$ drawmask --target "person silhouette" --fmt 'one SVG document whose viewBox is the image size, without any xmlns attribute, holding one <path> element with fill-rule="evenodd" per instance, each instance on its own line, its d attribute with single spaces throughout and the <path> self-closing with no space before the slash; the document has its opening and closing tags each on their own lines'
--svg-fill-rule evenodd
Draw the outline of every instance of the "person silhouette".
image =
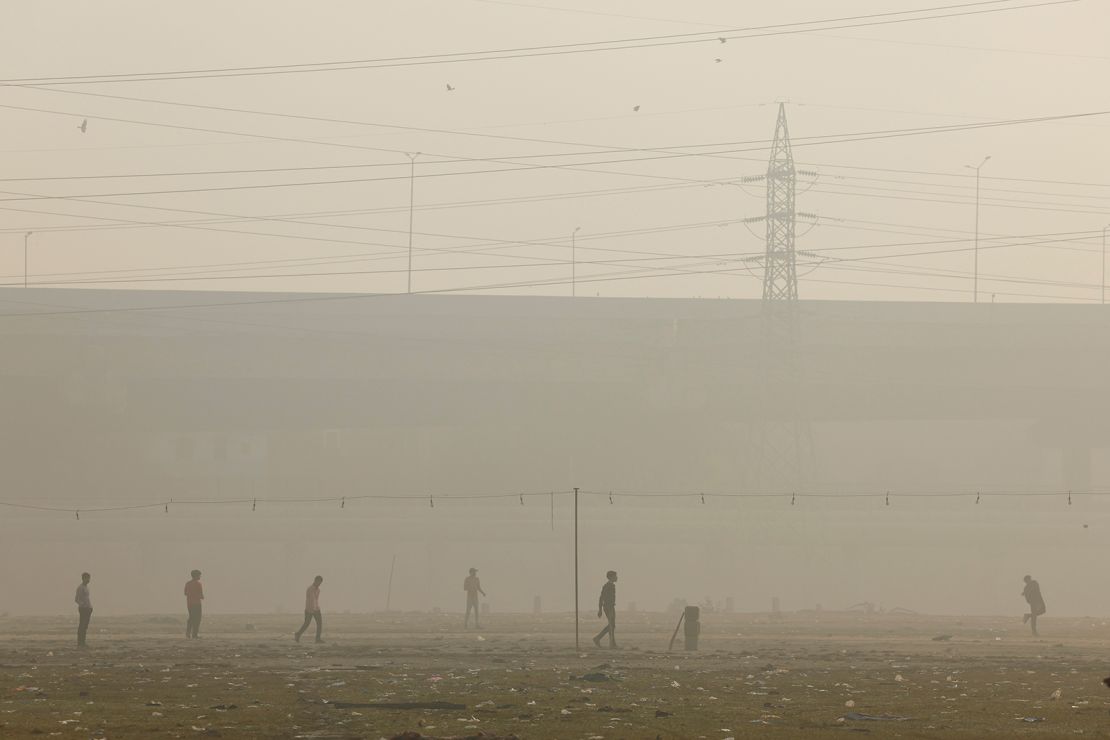
<svg viewBox="0 0 1110 740">
<path fill-rule="evenodd" d="M 191 570 L 191 579 L 184 585 L 184 594 L 186 598 L 188 617 L 186 628 L 186 639 L 195 639 L 199 638 L 199 627 L 202 616 L 203 587 L 200 581 L 201 571 L 197 570 Z"/>
<path fill-rule="evenodd" d="M 1024 578 L 1025 585 L 1022 594 L 1029 605 L 1030 611 L 1024 615 L 1023 622 L 1030 623 L 1033 636 L 1038 636 L 1037 625 L 1037 618 L 1046 612 L 1046 607 L 1038 582 L 1029 575 L 1025 575 Z"/>
<path fill-rule="evenodd" d="M 463 588 L 467 595 L 466 612 L 464 620 L 464 629 L 468 627 L 471 609 L 474 613 L 476 629 L 480 629 L 479 604 L 478 595 L 487 596 L 482 588 L 478 577 L 476 568 L 469 568 L 469 575 L 464 581 Z"/>
<path fill-rule="evenodd" d="M 607 582 L 603 585 L 599 598 L 598 618 L 605 616 L 608 624 L 593 639 L 595 646 L 600 647 L 602 638 L 608 635 L 610 648 L 614 650 L 617 646 L 615 639 L 615 622 L 616 584 L 618 579 L 616 571 L 609 570 L 607 574 Z"/>
<path fill-rule="evenodd" d="M 78 647 L 87 647 L 86 641 L 86 637 L 93 610 L 88 585 L 91 580 L 91 575 L 87 571 L 81 574 L 82 583 L 77 587 L 74 600 L 78 607 L 79 617 L 79 623 L 77 633 L 77 643 Z"/>
<path fill-rule="evenodd" d="M 323 581 L 322 576 L 317 575 L 312 584 L 306 589 L 305 618 L 303 625 L 295 632 L 295 641 L 299 642 L 302 635 L 314 619 L 316 623 L 315 643 L 323 643 L 322 636 L 322 614 L 319 605 L 319 598 L 320 586 Z"/>
</svg>

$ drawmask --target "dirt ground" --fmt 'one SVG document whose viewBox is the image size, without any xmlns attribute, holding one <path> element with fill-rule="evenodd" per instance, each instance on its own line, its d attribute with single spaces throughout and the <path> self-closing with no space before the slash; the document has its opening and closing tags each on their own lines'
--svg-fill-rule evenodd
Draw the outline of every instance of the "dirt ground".
<svg viewBox="0 0 1110 740">
<path fill-rule="evenodd" d="M 1032 638 L 1019 618 L 972 618 L 816 613 L 787 614 L 777 621 L 765 615 L 705 615 L 699 652 L 683 652 L 681 632 L 673 653 L 666 652 L 675 619 L 667 614 L 620 615 L 621 650 L 595 650 L 588 637 L 600 626 L 593 618 L 583 619 L 582 652 L 575 652 L 572 615 L 490 615 L 478 630 L 463 631 L 455 614 L 325 615 L 325 644 L 292 641 L 298 615 L 205 616 L 200 641 L 184 640 L 184 616 L 94 617 L 86 651 L 73 646 L 76 617 L 0 618 L 0 737 L 133 738 L 168 737 L 281 738 L 390 738 L 407 731 L 427 737 L 614 738 L 779 738 L 853 736 L 919 738 L 1110 737 L 1110 691 L 1100 681 L 1110 673 L 1110 623 L 1100 619 L 1042 619 L 1040 639 Z M 441 701 L 452 708 L 430 709 L 356 706 Z"/>
</svg>

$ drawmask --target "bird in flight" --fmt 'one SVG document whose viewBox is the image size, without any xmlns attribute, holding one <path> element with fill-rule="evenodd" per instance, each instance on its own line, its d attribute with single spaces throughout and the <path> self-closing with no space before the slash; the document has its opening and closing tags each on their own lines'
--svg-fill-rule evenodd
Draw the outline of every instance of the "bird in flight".
<svg viewBox="0 0 1110 740">
<path fill-rule="evenodd" d="M 725 37 L 718 37 L 719 42 L 722 44 L 726 43 L 727 42 L 727 38 Z"/>
<path fill-rule="evenodd" d="M 87 119 L 83 119 L 80 125 L 77 127 L 83 134 L 86 133 L 87 127 Z"/>
<path fill-rule="evenodd" d="M 634 113 L 639 111 L 641 106 L 640 105 L 635 105 L 633 108 Z"/>
<path fill-rule="evenodd" d="M 722 59 L 720 58 L 715 58 L 715 63 L 721 63 L 722 61 Z"/>
<path fill-rule="evenodd" d="M 454 88 L 450 83 L 446 84 L 446 91 L 450 92 L 455 90 L 455 86 Z"/>
</svg>

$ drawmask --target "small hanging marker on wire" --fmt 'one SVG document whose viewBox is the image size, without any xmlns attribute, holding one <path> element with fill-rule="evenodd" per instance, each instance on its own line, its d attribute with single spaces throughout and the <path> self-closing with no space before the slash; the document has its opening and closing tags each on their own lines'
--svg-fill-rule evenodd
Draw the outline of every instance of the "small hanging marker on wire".
<svg viewBox="0 0 1110 740">
<path fill-rule="evenodd" d="M 980 492 L 977 492 L 976 495 L 975 504 L 977 504 L 977 506 L 980 502 Z"/>
<path fill-rule="evenodd" d="M 75 517 L 78 521 L 80 518 L 80 514 L 79 510 L 76 510 L 75 513 Z"/>
<path fill-rule="evenodd" d="M 796 493 L 792 491 L 791 498 L 791 502 L 790 502 L 792 506 L 795 505 L 796 495 Z"/>
<path fill-rule="evenodd" d="M 252 500 L 252 511 L 254 511 L 256 510 L 257 500 L 256 498 Z"/>
<path fill-rule="evenodd" d="M 1072 504 L 1072 493 L 1070 490 L 1068 492 L 1067 503 L 1070 507 Z"/>
<path fill-rule="evenodd" d="M 345 508 L 345 496 L 343 497 L 341 497 L 341 503 L 340 508 L 343 509 Z"/>
<path fill-rule="evenodd" d="M 432 495 L 430 493 L 429 498 L 430 508 L 434 508 L 434 499 Z"/>
<path fill-rule="evenodd" d="M 612 494 L 613 493 L 609 492 L 609 502 L 611 506 L 614 503 Z"/>
<path fill-rule="evenodd" d="M 521 493 L 519 497 L 520 499 L 520 505 L 524 506 L 524 501 L 523 496 Z"/>
<path fill-rule="evenodd" d="M 700 494 L 701 504 L 703 504 L 703 506 L 706 502 L 705 498 L 704 493 L 702 493 Z"/>
<path fill-rule="evenodd" d="M 164 513 L 167 513 L 168 515 L 168 503 L 165 503 L 164 508 Z"/>
<path fill-rule="evenodd" d="M 888 506 L 890 505 L 890 496 L 889 491 L 886 492 L 885 501 L 885 505 Z"/>
</svg>

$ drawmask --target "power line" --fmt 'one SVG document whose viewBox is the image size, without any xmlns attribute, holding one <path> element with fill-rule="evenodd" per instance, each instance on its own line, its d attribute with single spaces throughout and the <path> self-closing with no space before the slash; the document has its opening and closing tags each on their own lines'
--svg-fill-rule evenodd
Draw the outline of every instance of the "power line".
<svg viewBox="0 0 1110 740">
<path fill-rule="evenodd" d="M 1068 4 L 1078 0 L 1050 0 L 1022 5 L 1012 5 L 1013 0 L 983 0 L 974 2 L 897 11 L 713 31 L 522 47 L 512 47 L 465 52 L 300 64 L 270 65 L 88 75 L 0 79 L 0 84 L 11 85 L 34 83 L 57 85 L 97 84 L 117 82 L 157 81 L 225 77 L 257 76 L 413 66 L 591 53 L 703 43 L 718 43 L 719 39 L 732 40 L 896 24 L 989 14 Z M 1001 4 L 1006 7 L 984 8 L 980 7 Z"/>
<path fill-rule="evenodd" d="M 555 490 L 551 491 L 479 494 L 465 493 L 361 494 L 290 498 L 260 497 L 241 497 L 221 499 L 170 498 L 154 502 L 103 506 L 81 506 L 78 501 L 67 504 L 0 501 L 0 506 L 14 509 L 52 513 L 77 514 L 98 514 L 160 509 L 168 515 L 171 509 L 213 507 L 250 507 L 250 512 L 257 512 L 258 503 L 266 506 L 330 504 L 346 510 L 346 503 L 383 501 L 413 503 L 423 507 L 430 502 L 444 504 L 481 501 L 519 501 L 523 506 L 525 499 L 571 496 L 575 491 Z M 582 496 L 607 497 L 611 504 L 623 499 L 695 499 L 703 503 L 713 500 L 772 499 L 788 500 L 792 506 L 797 499 L 832 500 L 855 499 L 882 499 L 887 502 L 899 499 L 973 499 L 977 505 L 982 498 L 1023 498 L 1034 497 L 1066 500 L 1070 507 L 1073 498 L 1110 496 L 1110 491 L 1098 489 L 1076 490 L 1042 489 L 1013 490 L 937 489 L 926 490 L 914 489 L 827 491 L 756 490 L 748 491 L 676 491 L 580 490 Z"/>
<path fill-rule="evenodd" d="M 692 145 L 680 145 L 669 147 L 615 147 L 611 145 L 553 139 L 486 134 L 450 129 L 440 129 L 346 119 L 342 119 L 250 109 L 208 105 L 139 97 L 31 86 L 20 86 L 41 91 L 183 107 L 297 120 L 307 120 L 312 121 L 464 136 L 475 136 L 605 150 L 609 152 L 660 152 Z M 936 172 L 846 165 L 816 164 L 809 165 L 842 169 L 856 169 L 961 178 L 969 179 L 974 177 L 957 172 Z M 1091 183 L 1049 180 L 1032 178 L 1011 178 L 996 176 L 983 176 L 984 180 L 1014 181 L 1101 187 L 1110 187 L 1110 183 Z M 455 155 L 434 154 L 454 161 L 498 161 L 511 158 L 468 158 Z M 1009 124 L 1016 120 L 1032 120 L 1028 119 L 987 119 L 987 123 Z M 305 143 L 322 143 L 317 140 L 293 139 Z M 61 115 L 73 116 L 78 114 L 43 110 Z M 238 135 L 233 131 L 219 131 L 227 134 Z M 385 150 L 395 153 L 404 153 L 399 150 Z M 576 153 L 566 153 L 559 156 L 572 156 Z M 129 122 L 143 125 L 142 120 Z M 156 125 L 173 126 L 170 124 L 151 124 Z M 701 154 L 697 156 L 722 156 Z M 810 137 L 799 137 L 799 141 Z"/>
<path fill-rule="evenodd" d="M 1110 110 L 1078 113 L 979 123 L 883 130 L 879 131 L 832 134 L 803 137 L 794 142 L 794 147 L 860 142 L 914 136 L 949 133 L 988 128 L 1108 115 Z M 274 183 L 83 194 L 68 196 L 37 195 L 12 198 L 0 198 L 0 202 L 73 198 L 116 197 L 251 190 L 293 187 L 308 187 L 408 180 L 410 176 L 394 176 Z M 707 152 L 668 152 L 674 149 L 725 146 L 740 146 L 762 143 L 767 140 L 690 144 L 634 151 L 666 152 L 649 156 L 620 158 L 576 163 L 577 168 L 613 164 L 627 164 L 766 150 L 767 146 L 723 149 Z M 509 173 L 567 167 L 562 165 L 540 164 L 517 165 L 507 168 L 429 173 L 422 173 L 418 178 L 451 177 Z M 466 160 L 471 162 L 511 160 L 574 156 L 590 156 L 590 153 L 553 153 L 487 159 L 477 158 Z M 0 105 L 1 108 L 57 113 L 59 112 L 22 106 Z M 608 173 L 631 177 L 652 177 L 639 173 Z"/>
</svg>

